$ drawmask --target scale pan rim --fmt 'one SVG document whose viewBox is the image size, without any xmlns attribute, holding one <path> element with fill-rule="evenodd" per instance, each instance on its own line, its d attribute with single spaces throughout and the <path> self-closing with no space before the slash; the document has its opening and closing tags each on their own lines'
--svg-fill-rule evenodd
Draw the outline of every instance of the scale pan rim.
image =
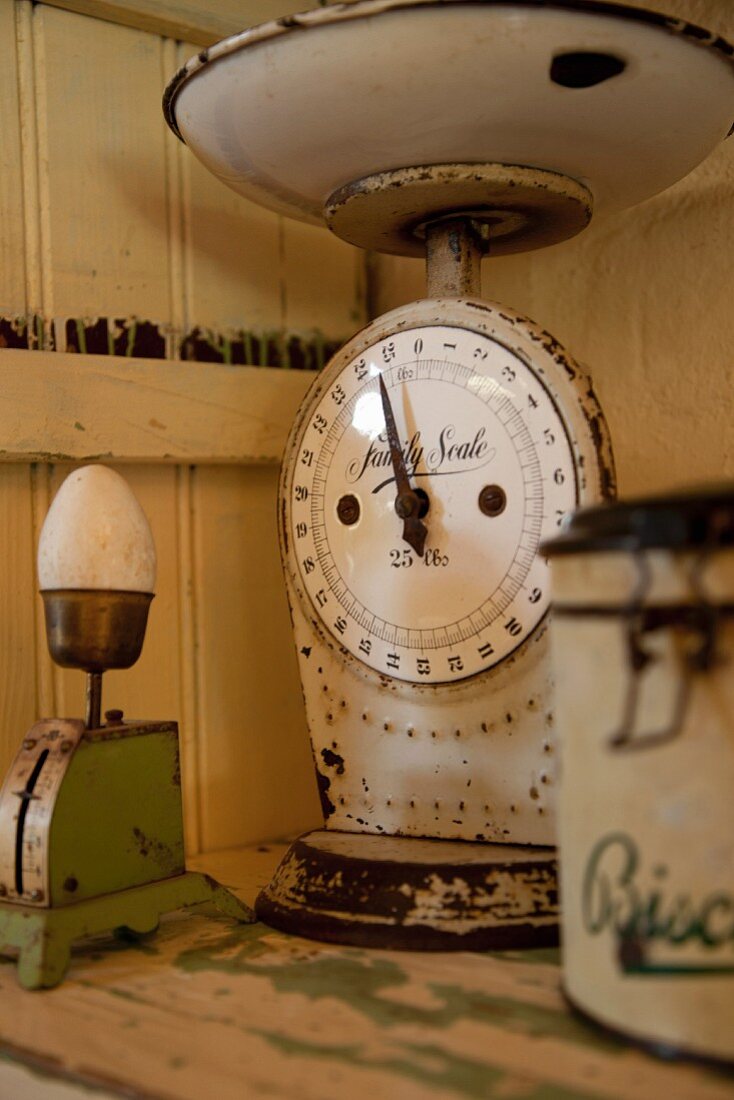
<svg viewBox="0 0 734 1100">
<path fill-rule="evenodd" d="M 734 47 L 722 37 L 683 20 L 608 0 L 353 0 L 260 24 L 224 39 L 193 57 L 168 83 L 163 103 L 167 124 L 215 176 L 240 194 L 280 214 L 324 226 L 324 207 L 332 194 L 362 178 L 411 167 L 461 163 L 512 165 L 554 172 L 578 182 L 593 194 L 596 211 L 624 209 L 657 194 L 688 174 L 729 134 L 734 112 Z M 454 52 L 448 76 L 428 79 L 444 49 Z"/>
</svg>

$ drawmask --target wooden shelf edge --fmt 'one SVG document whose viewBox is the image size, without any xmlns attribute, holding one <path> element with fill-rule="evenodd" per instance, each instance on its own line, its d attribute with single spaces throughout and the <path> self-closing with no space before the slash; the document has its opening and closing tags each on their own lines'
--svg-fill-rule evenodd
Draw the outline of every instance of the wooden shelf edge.
<svg viewBox="0 0 734 1100">
<path fill-rule="evenodd" d="M 270 368 L 181 362 L 5 349 L 0 354 L 0 462 L 46 462 L 107 460 L 116 463 L 229 464 L 278 463 L 298 406 L 314 377 L 313 373 Z"/>
<path fill-rule="evenodd" d="M 201 46 L 208 46 L 223 38 L 241 31 L 249 26 L 312 6 L 308 3 L 279 3 L 275 0 L 42 0 L 49 6 L 61 8 L 79 14 L 116 23 Z"/>
</svg>

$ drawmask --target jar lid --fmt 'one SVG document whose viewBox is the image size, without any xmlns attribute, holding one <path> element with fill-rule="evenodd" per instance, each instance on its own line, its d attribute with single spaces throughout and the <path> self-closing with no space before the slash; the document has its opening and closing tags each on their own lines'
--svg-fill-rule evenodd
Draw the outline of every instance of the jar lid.
<svg viewBox="0 0 734 1100">
<path fill-rule="evenodd" d="M 541 550 L 547 556 L 615 550 L 632 552 L 640 550 L 660 548 L 681 549 L 707 546 L 721 547 L 734 545 L 734 483 L 726 482 L 665 495 L 609 503 L 579 510 L 565 518 L 560 536 L 542 543 Z"/>
</svg>

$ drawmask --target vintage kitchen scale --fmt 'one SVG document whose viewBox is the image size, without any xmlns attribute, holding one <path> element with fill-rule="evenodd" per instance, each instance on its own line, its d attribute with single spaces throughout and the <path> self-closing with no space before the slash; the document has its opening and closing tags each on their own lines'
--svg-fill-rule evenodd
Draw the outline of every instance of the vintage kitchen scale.
<svg viewBox="0 0 734 1100">
<path fill-rule="evenodd" d="M 727 135 L 734 117 L 733 47 L 698 27 L 638 8 L 595 0 L 358 0 L 259 25 L 201 52 L 172 80 L 164 100 L 169 125 L 215 175 L 244 196 L 285 215 L 328 227 L 344 240 L 366 249 L 427 258 L 427 298 L 382 315 L 350 340 L 314 382 L 293 428 L 283 462 L 279 504 L 281 545 L 305 702 L 327 826 L 296 841 L 257 904 L 262 919 L 285 930 L 347 942 L 439 949 L 551 943 L 557 934 L 552 708 L 547 631 L 548 569 L 537 549 L 571 509 L 614 495 L 613 464 L 606 425 L 586 375 L 553 337 L 522 316 L 480 297 L 480 259 L 555 244 L 583 231 L 594 211 L 618 211 L 652 196 L 685 176 Z"/>
<path fill-rule="evenodd" d="M 253 912 L 211 878 L 185 869 L 177 722 L 128 720 L 118 709 L 101 714 L 101 681 L 105 669 L 130 667 L 141 653 L 155 578 L 155 550 L 145 515 L 122 477 L 104 466 L 92 466 L 73 471 L 57 494 L 45 522 L 39 546 L 39 570 L 50 653 L 58 664 L 87 672 L 86 718 L 45 718 L 35 723 L 25 736 L 0 791 L 0 953 L 18 953 L 18 979 L 28 989 L 53 986 L 65 977 L 72 941 L 104 931 L 135 936 L 155 930 L 162 913 L 207 902 L 240 921 L 254 921 Z"/>
</svg>

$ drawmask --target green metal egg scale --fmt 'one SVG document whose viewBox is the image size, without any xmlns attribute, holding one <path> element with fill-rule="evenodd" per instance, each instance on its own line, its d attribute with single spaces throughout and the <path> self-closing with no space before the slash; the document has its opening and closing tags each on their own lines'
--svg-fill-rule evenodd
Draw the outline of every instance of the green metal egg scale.
<svg viewBox="0 0 734 1100">
<path fill-rule="evenodd" d="M 27 989 L 54 986 L 65 977 L 73 941 L 104 931 L 135 936 L 154 931 L 163 913 L 210 901 L 223 913 L 243 922 L 255 919 L 247 907 L 207 875 L 185 870 L 177 723 L 173 722 L 124 722 L 117 711 L 101 729 L 87 729 L 81 719 L 42 719 L 27 732 L 0 793 L 0 953 L 18 952 L 18 980 Z"/>
<path fill-rule="evenodd" d="M 43 592 L 49 648 L 57 663 L 87 671 L 87 719 L 42 718 L 25 735 L 0 791 L 0 954 L 17 954 L 19 983 L 29 990 L 54 986 L 66 976 L 73 941 L 105 932 L 132 938 L 155 930 L 163 913 L 208 902 L 242 923 L 255 921 L 251 910 L 209 876 L 186 870 L 178 728 L 175 721 L 126 721 L 121 710 L 109 710 L 100 722 L 102 670 L 129 667 L 141 652 L 151 596 L 140 593 L 72 590 Z"/>
</svg>

